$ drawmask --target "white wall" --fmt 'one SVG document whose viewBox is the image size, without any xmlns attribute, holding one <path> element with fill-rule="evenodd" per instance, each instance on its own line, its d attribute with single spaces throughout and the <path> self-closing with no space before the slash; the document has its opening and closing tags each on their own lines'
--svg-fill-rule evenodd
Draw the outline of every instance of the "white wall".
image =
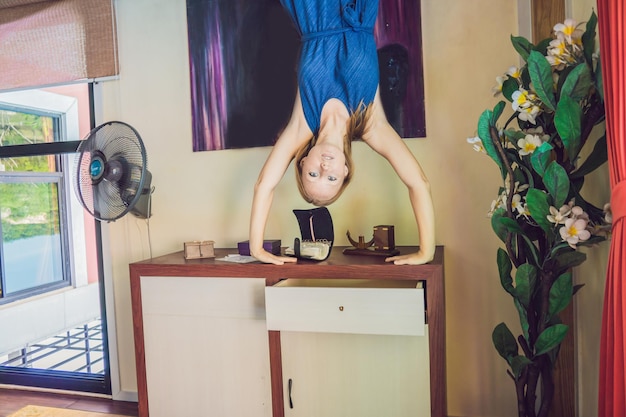
<svg viewBox="0 0 626 417">
<path fill-rule="evenodd" d="M 445 246 L 447 341 L 448 413 L 452 416 L 491 416 L 514 415 L 516 411 L 513 382 L 506 375 L 506 365 L 491 345 L 491 331 L 498 322 L 505 321 L 513 326 L 518 319 L 509 296 L 500 287 L 495 260 L 499 241 L 494 237 L 486 214 L 498 191 L 498 169 L 483 155 L 475 153 L 464 139 L 475 135 L 477 119 L 483 110 L 497 103 L 490 93 L 496 77 L 518 61 L 508 38 L 517 34 L 517 2 L 512 0 L 422 0 L 422 18 L 426 103 L 427 138 L 406 140 L 431 180 L 436 214 L 437 243 Z M 121 119 L 137 128 L 146 143 L 155 190 L 150 230 L 153 256 L 181 250 L 184 240 L 213 239 L 218 247 L 230 247 L 247 238 L 249 210 L 255 180 L 270 148 L 192 153 L 185 0 L 117 0 L 117 6 L 121 79 L 104 84 L 103 120 Z M 416 228 L 405 189 L 386 162 L 361 143 L 355 143 L 354 155 L 357 165 L 356 178 L 343 197 L 330 208 L 337 231 L 350 230 L 352 235 L 369 234 L 375 224 L 395 224 L 397 245 L 418 244 Z M 110 226 L 112 265 L 114 285 L 121 386 L 124 391 L 136 391 L 128 263 L 150 257 L 146 222 L 127 216 Z M 288 242 L 300 233 L 291 209 L 307 207 L 297 193 L 291 168 L 276 191 L 274 206 L 267 227 L 267 236 Z M 337 245 L 348 244 L 341 231 L 337 233 Z M 594 389 L 585 385 L 582 399 Z M 595 292 L 587 295 L 600 303 Z"/>
</svg>

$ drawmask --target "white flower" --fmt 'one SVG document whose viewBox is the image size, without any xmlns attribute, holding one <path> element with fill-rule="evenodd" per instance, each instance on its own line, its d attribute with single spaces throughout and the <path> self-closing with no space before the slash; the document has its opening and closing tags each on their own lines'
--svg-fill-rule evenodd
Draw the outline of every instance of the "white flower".
<svg viewBox="0 0 626 417">
<path fill-rule="evenodd" d="M 532 103 L 529 97 L 529 92 L 522 88 L 512 93 L 512 106 L 514 111 L 518 111 L 522 109 L 530 107 Z"/>
<path fill-rule="evenodd" d="M 470 138 L 466 138 L 468 143 L 473 145 L 473 149 L 478 152 L 486 153 L 485 149 L 482 143 L 482 141 L 478 136 Z"/>
<path fill-rule="evenodd" d="M 559 23 L 554 26 L 553 29 L 557 36 L 561 35 L 568 39 L 570 43 L 581 38 L 584 31 L 577 29 L 578 23 L 573 19 L 566 19 L 563 23 Z"/>
<path fill-rule="evenodd" d="M 535 117 L 540 113 L 540 108 L 537 106 L 533 106 L 531 107 L 526 109 L 520 110 L 519 114 L 518 116 L 520 120 L 527 121 L 533 124 L 537 124 L 536 123 Z"/>
<path fill-rule="evenodd" d="M 519 212 L 521 208 L 523 212 L 523 205 L 521 197 L 519 194 L 514 194 L 512 198 L 512 204 L 511 202 L 512 209 Z"/>
<path fill-rule="evenodd" d="M 555 25 L 555 31 L 556 37 L 548 44 L 546 58 L 557 70 L 561 70 L 567 65 L 574 65 L 580 62 L 584 59 L 582 40 L 582 31 L 571 26 L 567 26 L 563 24 Z M 557 27 L 563 29 L 557 31 Z"/>
<path fill-rule="evenodd" d="M 552 206 L 549 209 L 551 214 L 547 215 L 547 219 L 552 223 L 559 224 L 564 224 L 569 215 L 570 215 L 571 209 L 568 205 L 564 205 L 558 210 Z"/>
<path fill-rule="evenodd" d="M 527 129 L 524 131 L 528 134 L 536 135 L 540 137 L 543 143 L 544 142 L 548 142 L 550 139 L 550 135 L 546 134 L 544 134 L 543 127 L 541 126 L 535 126 L 537 127 Z"/>
<path fill-rule="evenodd" d="M 497 199 L 492 201 L 490 209 L 487 215 L 490 218 L 497 209 L 506 207 L 505 206 L 505 201 L 507 197 L 507 195 L 505 191 L 503 191 L 498 197 Z"/>
<path fill-rule="evenodd" d="M 506 79 L 504 76 L 497 76 L 496 79 L 496 84 L 492 89 L 493 96 L 495 97 L 502 93 L 503 84 Z"/>
<path fill-rule="evenodd" d="M 519 215 L 524 216 L 527 220 L 530 215 L 531 215 L 527 204 L 523 204 L 525 205 L 522 205 L 519 211 Z"/>
<path fill-rule="evenodd" d="M 512 107 L 514 111 L 519 112 L 519 119 L 535 124 L 535 117 L 539 114 L 541 110 L 539 106 L 540 102 L 536 95 L 522 88 L 521 88 L 512 94 Z"/>
<path fill-rule="evenodd" d="M 586 229 L 588 222 L 584 219 L 578 219 L 570 218 L 566 220 L 564 225 L 559 231 L 562 239 L 568 243 L 571 248 L 576 249 L 576 245 L 580 242 L 586 241 L 591 237 L 591 233 Z"/>
<path fill-rule="evenodd" d="M 521 77 L 521 71 L 517 66 L 512 66 L 507 69 L 504 75 L 498 76 L 496 78 L 496 85 L 492 88 L 492 92 L 495 97 L 502 93 L 503 85 L 506 80 L 510 78 L 517 79 L 519 84 Z"/>
<path fill-rule="evenodd" d="M 520 195 L 518 194 L 514 194 L 512 198 L 512 202 L 511 205 L 513 210 L 518 212 L 518 216 L 516 217 L 523 216 L 527 218 L 530 214 L 526 204 L 524 204 Z"/>
<path fill-rule="evenodd" d="M 578 206 L 575 206 L 571 208 L 572 218 L 577 219 L 583 219 L 587 221 L 589 221 L 589 216 L 582 208 Z"/>
<path fill-rule="evenodd" d="M 537 135 L 528 134 L 523 138 L 519 139 L 517 144 L 519 148 L 519 156 L 523 156 L 532 154 L 543 142 L 541 138 Z"/>
<path fill-rule="evenodd" d="M 510 66 L 506 73 L 507 76 L 517 79 L 520 79 L 521 77 L 521 72 L 519 68 L 515 66 Z"/>
</svg>

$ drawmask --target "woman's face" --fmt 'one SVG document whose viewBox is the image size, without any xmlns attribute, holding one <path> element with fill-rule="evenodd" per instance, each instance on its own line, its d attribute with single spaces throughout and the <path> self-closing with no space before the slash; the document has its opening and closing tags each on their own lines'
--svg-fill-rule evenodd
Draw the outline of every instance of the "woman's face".
<svg viewBox="0 0 626 417">
<path fill-rule="evenodd" d="M 304 188 L 308 196 L 317 201 L 327 201 L 334 197 L 340 189 L 346 176 L 348 173 L 348 169 L 345 163 L 345 157 L 342 149 L 336 146 L 326 143 L 318 144 L 311 148 L 307 156 L 302 159 L 301 163 L 302 177 Z"/>
</svg>

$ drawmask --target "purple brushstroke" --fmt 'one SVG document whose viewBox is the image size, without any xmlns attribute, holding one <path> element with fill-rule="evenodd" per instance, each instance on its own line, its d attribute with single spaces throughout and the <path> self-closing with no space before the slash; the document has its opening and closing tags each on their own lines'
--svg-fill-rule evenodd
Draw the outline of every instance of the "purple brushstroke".
<svg viewBox="0 0 626 417">
<path fill-rule="evenodd" d="M 409 67 L 410 71 L 407 83 L 407 92 L 402 106 L 403 110 L 403 116 L 402 125 L 399 132 L 402 137 L 421 137 L 425 136 L 423 80 L 421 34 L 420 0 L 380 0 L 378 16 L 374 31 L 378 48 L 393 44 L 400 44 L 407 49 L 409 56 Z"/>
</svg>

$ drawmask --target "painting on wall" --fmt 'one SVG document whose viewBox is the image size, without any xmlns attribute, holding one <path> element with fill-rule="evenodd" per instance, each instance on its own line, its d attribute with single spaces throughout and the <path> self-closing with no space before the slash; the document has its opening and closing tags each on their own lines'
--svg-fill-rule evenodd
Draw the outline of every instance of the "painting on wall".
<svg viewBox="0 0 626 417">
<path fill-rule="evenodd" d="M 288 120 L 295 99 L 300 39 L 291 19 L 278 0 L 187 0 L 188 40 L 190 72 L 193 151 L 201 151 L 271 146 Z M 425 137 L 425 119 L 420 14 L 420 2 L 412 0 L 380 0 L 378 19 L 374 30 L 379 54 L 380 92 L 387 117 L 401 137 Z"/>
</svg>

